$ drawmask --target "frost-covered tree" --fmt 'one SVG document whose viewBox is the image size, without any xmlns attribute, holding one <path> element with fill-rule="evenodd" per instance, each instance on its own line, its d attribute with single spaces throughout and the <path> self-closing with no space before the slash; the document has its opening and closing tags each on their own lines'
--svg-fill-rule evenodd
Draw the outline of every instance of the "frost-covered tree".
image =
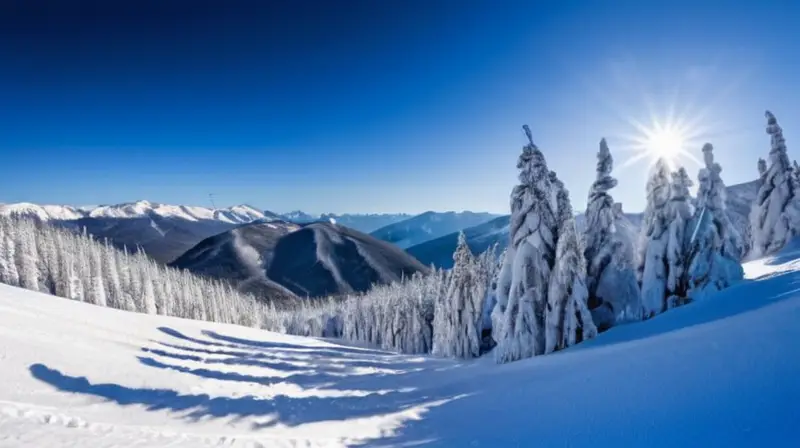
<svg viewBox="0 0 800 448">
<path fill-rule="evenodd" d="M 691 234 L 690 224 L 693 214 L 689 189 L 693 184 L 685 169 L 682 167 L 672 174 L 671 192 L 667 215 L 669 221 L 668 228 L 667 251 L 668 271 L 666 289 L 667 287 L 667 307 L 670 308 L 685 303 L 688 289 L 688 277 L 687 272 L 689 261 L 689 254 L 688 245 Z"/>
<path fill-rule="evenodd" d="M 497 362 L 504 363 L 541 354 L 545 351 L 545 319 L 549 278 L 555 259 L 555 238 L 557 230 L 556 217 L 553 208 L 553 193 L 549 172 L 543 155 L 533 142 L 529 127 L 523 126 L 528 141 L 518 159 L 519 184 L 513 188 L 511 195 L 510 241 L 499 280 L 497 305 L 494 312 L 503 316 L 493 329 L 493 336 L 499 345 L 495 350 Z"/>
<path fill-rule="evenodd" d="M 659 159 L 652 170 L 646 186 L 647 192 L 647 202 L 642 223 L 642 239 L 640 246 L 638 269 L 641 289 L 644 318 L 649 318 L 664 311 L 667 288 L 667 281 L 669 262 L 667 254 L 669 217 L 670 179 L 668 167 L 664 159 Z"/>
<path fill-rule="evenodd" d="M 752 241 L 750 258 L 772 253 L 780 249 L 797 234 L 800 223 L 800 205 L 797 198 L 796 183 L 794 179 L 793 168 L 789 161 L 787 150 L 782 130 L 773 114 L 766 111 L 767 131 L 771 139 L 771 149 L 769 159 L 769 167 L 762 176 L 762 181 L 754 204 L 751 210 L 751 229 Z"/>
<path fill-rule="evenodd" d="M 488 284 L 487 278 L 488 273 L 478 258 L 474 257 L 467 244 L 465 234 L 460 231 L 457 248 L 453 256 L 454 265 L 450 273 L 447 294 L 438 299 L 433 328 L 433 355 L 460 358 L 472 358 L 480 355 L 482 310 Z"/>
<path fill-rule="evenodd" d="M 18 286 L 20 281 L 16 263 L 17 258 L 15 242 L 12 235 L 12 229 L 9 220 L 0 220 L 0 228 L 3 234 L 0 241 L 0 281 L 13 286 Z"/>
<path fill-rule="evenodd" d="M 587 268 L 588 305 L 592 313 L 594 321 L 600 331 L 607 329 L 617 323 L 641 319 L 641 298 L 634 265 L 633 252 L 633 242 L 628 235 L 620 230 L 620 224 L 625 219 L 620 207 L 615 203 L 609 191 L 617 185 L 617 180 L 610 175 L 613 168 L 613 159 L 605 139 L 601 139 L 598 157 L 596 179 L 590 189 L 585 217 L 584 246 L 584 256 Z"/>
<path fill-rule="evenodd" d="M 19 286 L 23 288 L 32 290 L 39 291 L 39 278 L 38 249 L 36 245 L 35 228 L 32 222 L 30 225 L 19 227 L 14 234 L 16 238 L 15 241 L 15 247 L 19 249 L 15 251 L 17 268 L 19 276 Z"/>
<path fill-rule="evenodd" d="M 569 198 L 568 191 L 561 182 L 554 182 L 554 189 L 557 189 L 557 242 L 555 263 L 549 281 L 547 296 L 545 347 L 544 353 L 550 353 L 567 347 L 597 335 L 597 329 L 587 306 L 588 294 L 585 264 L 575 225 L 572 207 Z"/>
<path fill-rule="evenodd" d="M 759 178 L 762 184 L 764 183 L 762 182 L 766 179 L 767 171 L 767 165 L 766 161 L 762 158 L 758 158 L 758 164 L 757 166 L 759 174 Z"/>
<path fill-rule="evenodd" d="M 743 271 L 739 261 L 743 251 L 741 238 L 726 213 L 725 197 L 726 189 L 721 177 L 722 167 L 714 161 L 712 144 L 705 144 L 703 148 L 705 166 L 698 174 L 699 187 L 697 197 L 697 209 L 695 213 L 694 226 L 691 241 L 691 260 L 688 273 L 689 281 L 689 298 L 696 300 L 706 295 L 726 288 L 743 279 Z"/>
</svg>

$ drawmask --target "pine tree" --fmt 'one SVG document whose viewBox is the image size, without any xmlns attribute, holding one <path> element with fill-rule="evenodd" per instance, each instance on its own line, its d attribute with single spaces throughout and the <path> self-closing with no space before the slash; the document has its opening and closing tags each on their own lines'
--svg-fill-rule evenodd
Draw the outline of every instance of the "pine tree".
<svg viewBox="0 0 800 448">
<path fill-rule="evenodd" d="M 16 253 L 16 244 L 12 235 L 14 227 L 13 220 L 1 219 L 0 226 L 3 230 L 2 240 L 0 246 L 0 281 L 13 286 L 18 286 L 20 281 L 16 263 L 17 258 Z"/>
<path fill-rule="evenodd" d="M 15 234 L 17 238 L 15 245 L 17 249 L 15 252 L 17 268 L 19 275 L 19 283 L 20 287 L 31 290 L 39 291 L 39 277 L 38 252 L 35 241 L 35 234 L 33 225 L 21 225 L 19 229 Z"/>
<path fill-rule="evenodd" d="M 89 291 L 89 302 L 100 306 L 107 306 L 107 297 L 103 274 L 101 252 L 100 248 L 96 245 L 92 245 L 89 252 L 90 256 L 89 265 L 91 287 Z"/>
<path fill-rule="evenodd" d="M 794 179 L 793 168 L 790 163 L 782 130 L 773 114 L 767 111 L 767 131 L 771 139 L 770 164 L 768 169 L 764 172 L 756 200 L 751 209 L 751 232 L 752 236 L 751 257 L 761 256 L 776 252 L 788 243 L 798 232 L 800 225 L 800 205 L 797 198 L 796 183 Z"/>
<path fill-rule="evenodd" d="M 759 174 L 760 184 L 764 184 L 763 183 L 766 178 L 767 172 L 767 165 L 766 161 L 762 158 L 758 158 L 758 170 Z"/>
<path fill-rule="evenodd" d="M 743 271 L 739 261 L 743 252 L 742 241 L 737 231 L 726 213 L 725 196 L 726 192 L 725 185 L 720 176 L 722 169 L 720 165 L 714 162 L 713 145 L 706 143 L 703 148 L 705 166 L 698 174 L 699 185 L 693 232 L 691 242 L 691 261 L 689 267 L 689 296 L 695 300 L 709 294 L 726 288 L 743 279 Z"/>
<path fill-rule="evenodd" d="M 633 256 L 633 241 L 621 229 L 625 218 L 620 204 L 615 203 L 609 191 L 617 185 L 617 180 L 610 175 L 613 168 L 613 159 L 605 139 L 601 139 L 598 155 L 596 179 L 589 192 L 587 207 L 585 215 L 584 254 L 587 270 L 588 305 L 592 313 L 594 321 L 600 331 L 607 329 L 620 322 L 640 320 L 642 308 L 639 287 L 636 277 Z"/>
<path fill-rule="evenodd" d="M 572 207 L 569 198 L 568 192 L 561 182 L 555 182 L 554 187 L 557 191 L 558 229 L 557 236 L 556 261 L 548 284 L 545 345 L 545 354 L 568 347 L 597 335 L 597 330 L 587 306 L 588 296 L 585 265 L 575 226 Z"/>
<path fill-rule="evenodd" d="M 647 203 L 642 223 L 642 241 L 639 246 L 640 248 L 638 270 L 641 286 L 644 317 L 648 318 L 664 311 L 666 306 L 667 280 L 669 261 L 667 255 L 669 217 L 668 215 L 670 192 L 669 170 L 665 161 L 661 159 L 656 162 L 647 183 Z"/>
<path fill-rule="evenodd" d="M 525 125 L 524 129 L 528 140 L 517 162 L 520 184 L 514 187 L 511 194 L 510 242 L 500 278 L 496 311 L 504 313 L 498 333 L 496 353 L 498 363 L 503 363 L 543 354 L 545 350 L 545 321 L 548 282 L 555 258 L 556 217 L 553 208 L 553 193 L 549 172 L 543 155 L 533 142 L 529 128 Z"/>
<path fill-rule="evenodd" d="M 687 272 L 689 261 L 688 245 L 691 234 L 689 227 L 693 214 L 689 189 L 693 184 L 685 169 L 682 167 L 672 174 L 672 182 L 670 188 L 670 199 L 667 213 L 669 222 L 668 227 L 667 251 L 668 271 L 666 288 L 667 298 L 667 309 L 685 303 L 688 289 L 688 279 Z"/>
<path fill-rule="evenodd" d="M 481 344 L 481 331 L 482 307 L 485 296 L 487 282 L 479 261 L 473 255 L 468 247 L 464 233 L 460 232 L 456 251 L 453 256 L 454 265 L 451 271 L 447 293 L 441 298 L 434 318 L 433 349 L 432 354 L 439 356 L 461 358 L 470 358 L 479 356 Z"/>
</svg>

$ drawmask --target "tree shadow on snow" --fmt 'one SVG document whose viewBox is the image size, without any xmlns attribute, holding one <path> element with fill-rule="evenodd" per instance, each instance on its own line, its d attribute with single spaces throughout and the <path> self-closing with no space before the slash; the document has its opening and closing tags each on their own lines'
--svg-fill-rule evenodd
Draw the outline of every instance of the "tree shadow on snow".
<svg viewBox="0 0 800 448">
<path fill-rule="evenodd" d="M 304 345 L 279 342 L 248 340 L 203 330 L 202 337 L 192 337 L 170 328 L 158 329 L 172 340 L 155 340 L 136 357 L 143 366 L 230 384 L 230 393 L 212 397 L 205 393 L 182 393 L 176 390 L 126 386 L 121 384 L 94 382 L 85 376 L 74 376 L 42 364 L 34 364 L 29 367 L 31 376 L 64 392 L 95 396 L 123 406 L 138 405 L 149 411 L 171 411 L 192 422 L 208 418 L 235 418 L 260 417 L 251 422 L 252 429 L 257 430 L 278 424 L 292 426 L 324 421 L 340 421 L 393 414 L 415 406 L 424 406 L 459 395 L 453 387 L 419 390 L 421 381 L 430 382 L 431 374 L 442 379 L 449 375 L 448 369 L 458 366 L 456 362 L 402 355 L 325 343 Z M 221 390 L 214 387 L 214 393 L 219 394 Z"/>
</svg>

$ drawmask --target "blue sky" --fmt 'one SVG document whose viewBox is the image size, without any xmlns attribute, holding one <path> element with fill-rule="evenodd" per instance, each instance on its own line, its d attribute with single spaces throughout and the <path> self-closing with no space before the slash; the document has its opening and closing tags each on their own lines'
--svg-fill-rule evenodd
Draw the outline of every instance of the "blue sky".
<svg viewBox="0 0 800 448">
<path fill-rule="evenodd" d="M 208 193 L 214 193 L 218 205 L 249 204 L 279 212 L 300 209 L 310 212 L 421 212 L 429 209 L 507 212 L 509 193 L 516 179 L 515 160 L 524 142 L 521 125 L 527 122 L 550 165 L 565 181 L 576 209 L 583 209 L 593 175 L 598 141 L 605 136 L 618 163 L 630 156 L 628 137 L 638 134 L 630 119 L 649 124 L 651 115 L 662 121 L 672 114 L 697 123 L 696 156 L 704 140 L 714 143 L 728 185 L 755 178 L 757 158 L 769 153 L 763 109 L 773 110 L 784 128 L 791 158 L 795 158 L 793 134 L 800 135 L 800 26 L 800 6 L 791 2 L 639 1 L 483 2 L 362 1 L 234 2 L 45 2 L 35 1 L 0 5 L 0 142 L 0 202 L 23 201 L 83 205 L 147 199 L 156 202 L 208 205 Z M 620 182 L 613 195 L 631 211 L 643 209 L 646 162 L 614 171 Z M 686 160 L 692 177 L 698 167 Z"/>
</svg>

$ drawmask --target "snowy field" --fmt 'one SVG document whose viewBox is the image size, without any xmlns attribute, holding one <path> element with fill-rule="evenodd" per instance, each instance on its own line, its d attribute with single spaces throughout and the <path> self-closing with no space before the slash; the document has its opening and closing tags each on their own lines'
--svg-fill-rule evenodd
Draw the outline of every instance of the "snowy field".
<svg viewBox="0 0 800 448">
<path fill-rule="evenodd" d="M 0 447 L 201 447 L 342 446 L 561 447 L 667 447 L 800 446 L 797 406 L 800 396 L 800 265 L 791 255 L 745 265 L 749 280 L 705 301 L 671 311 L 648 321 L 615 328 L 590 341 L 559 353 L 500 366 L 488 358 L 465 362 L 399 355 L 318 340 L 274 334 L 241 327 L 121 312 L 0 285 Z"/>
</svg>

